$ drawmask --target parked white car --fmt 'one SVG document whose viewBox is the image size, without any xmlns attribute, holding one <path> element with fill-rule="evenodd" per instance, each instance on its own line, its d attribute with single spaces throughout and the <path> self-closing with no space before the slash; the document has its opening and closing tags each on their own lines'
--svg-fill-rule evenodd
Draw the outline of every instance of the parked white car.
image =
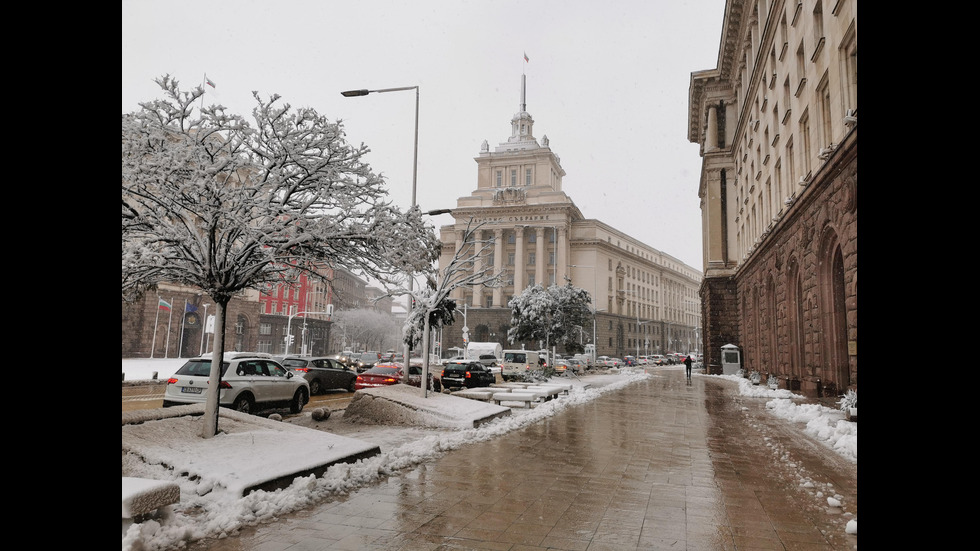
<svg viewBox="0 0 980 551">
<path fill-rule="evenodd" d="M 292 413 L 299 413 L 309 400 L 310 392 L 309 384 L 305 378 L 294 374 L 272 359 L 271 355 L 262 353 L 226 352 L 223 356 L 219 389 L 219 405 L 247 413 L 278 407 L 289 407 Z M 205 403 L 207 399 L 212 357 L 208 355 L 190 359 L 168 379 L 163 403 L 163 407 L 201 403 Z"/>
</svg>

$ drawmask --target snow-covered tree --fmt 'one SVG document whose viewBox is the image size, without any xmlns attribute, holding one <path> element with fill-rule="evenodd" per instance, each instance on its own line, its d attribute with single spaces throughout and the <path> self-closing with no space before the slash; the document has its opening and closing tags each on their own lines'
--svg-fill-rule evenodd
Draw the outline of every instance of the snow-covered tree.
<svg viewBox="0 0 980 551">
<path fill-rule="evenodd" d="M 483 261 L 479 270 L 475 268 L 477 259 L 487 259 L 494 248 L 494 240 L 476 240 L 476 231 L 482 227 L 483 222 L 474 226 L 471 218 L 462 234 L 462 239 L 453 257 L 445 267 L 441 267 L 434 276 L 430 274 L 426 276 L 426 284 L 410 293 L 406 290 L 397 290 L 392 294 L 409 294 L 414 302 L 404 325 L 404 342 L 413 348 L 421 341 L 423 345 L 423 378 L 428 376 L 429 344 L 430 329 L 453 324 L 456 310 L 456 300 L 449 298 L 451 294 L 457 288 L 478 285 L 493 288 L 501 285 L 501 273 L 493 273 L 493 267 L 487 262 Z"/>
<path fill-rule="evenodd" d="M 576 338 L 577 334 L 574 330 L 576 326 L 581 327 L 591 322 L 593 315 L 589 305 L 593 302 L 588 292 L 583 289 L 573 286 L 567 281 L 565 286 L 554 285 L 545 288 L 539 284 L 527 288 L 519 295 L 510 300 L 508 305 L 512 310 L 511 326 L 507 334 L 510 344 L 519 341 L 534 341 L 547 342 L 563 347 L 566 351 L 573 350 L 577 351 L 581 348 Z"/>
<path fill-rule="evenodd" d="M 181 90 L 177 81 L 168 75 L 158 79 L 164 98 L 139 104 L 140 110 L 122 116 L 122 291 L 124 299 L 133 299 L 159 283 L 170 282 L 196 286 L 209 295 L 216 303 L 215 349 L 209 388 L 219 387 L 227 302 L 245 289 L 264 289 L 275 284 L 293 282 L 303 271 L 316 279 L 324 266 L 345 268 L 394 286 L 407 273 L 430 273 L 439 253 L 439 241 L 416 207 L 404 213 L 389 203 L 383 177 L 375 174 L 364 160 L 369 148 L 347 144 L 341 122 L 332 122 L 311 108 L 294 109 L 274 94 L 265 101 L 253 91 L 257 104 L 252 113 L 253 123 L 219 105 L 193 109 L 204 89 Z M 218 395 L 209 392 L 203 436 L 210 437 L 217 431 Z"/>
</svg>

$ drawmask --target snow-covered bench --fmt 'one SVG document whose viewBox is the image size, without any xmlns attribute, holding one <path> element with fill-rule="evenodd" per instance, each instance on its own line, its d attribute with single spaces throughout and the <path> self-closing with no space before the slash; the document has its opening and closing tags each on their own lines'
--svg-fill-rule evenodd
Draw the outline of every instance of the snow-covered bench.
<svg viewBox="0 0 980 551">
<path fill-rule="evenodd" d="M 550 400 L 558 397 L 564 390 L 563 388 L 556 386 L 552 386 L 530 386 L 526 387 L 525 391 L 537 392 L 541 393 L 545 395 L 545 400 Z"/>
<path fill-rule="evenodd" d="M 483 401 L 489 402 L 496 391 L 489 389 L 466 389 L 464 390 L 452 392 L 451 395 L 461 397 Z"/>
<path fill-rule="evenodd" d="M 127 531 L 128 525 L 153 517 L 162 510 L 180 501 L 180 492 L 179 485 L 175 482 L 131 477 L 122 477 L 122 508 L 123 532 Z"/>
<path fill-rule="evenodd" d="M 516 390 L 512 392 L 504 391 L 494 393 L 491 400 L 497 405 L 502 405 L 502 402 L 523 402 L 525 407 L 531 408 L 532 404 L 544 398 L 546 395 L 541 392 L 536 392 L 518 391 Z"/>
</svg>

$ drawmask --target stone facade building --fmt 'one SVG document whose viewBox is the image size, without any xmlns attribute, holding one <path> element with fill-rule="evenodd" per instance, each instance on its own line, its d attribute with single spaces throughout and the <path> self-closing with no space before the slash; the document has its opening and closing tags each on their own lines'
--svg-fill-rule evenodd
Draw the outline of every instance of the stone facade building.
<svg viewBox="0 0 980 551">
<path fill-rule="evenodd" d="M 467 326 L 471 342 L 498 342 L 505 348 L 538 349 L 542 343 L 507 343 L 506 336 L 511 314 L 507 301 L 529 286 L 572 283 L 592 294 L 596 313 L 593 327 L 581 328 L 581 343 L 596 343 L 597 355 L 615 356 L 697 351 L 701 324 L 698 291 L 702 276 L 700 271 L 596 219 L 587 219 L 561 187 L 565 172 L 546 135 L 538 142 L 533 133 L 534 120 L 525 108 L 526 78 L 522 75 L 520 108 L 510 121 L 511 136 L 492 151 L 485 140 L 477 158 L 477 188 L 468 196 L 459 198 L 452 214 L 455 223 L 439 228 L 443 251 L 438 266 L 446 267 L 459 247 L 468 224 L 480 224 L 476 240 L 493 242 L 491 255 L 478 260 L 473 270 L 480 271 L 487 262 L 504 280 L 503 287 L 460 287 L 453 296 L 460 310 L 466 308 L 465 318 L 443 329 L 441 347 L 445 350 L 463 345 L 462 327 Z"/>
<path fill-rule="evenodd" d="M 720 347 L 731 343 L 741 348 L 743 369 L 778 378 L 783 386 L 815 395 L 834 396 L 857 387 L 857 0 L 729 0 L 726 4 L 717 68 L 692 73 L 690 87 L 689 141 L 700 144 L 703 162 L 699 190 L 702 211 L 705 274 L 700 291 L 704 322 L 705 362 L 713 372 L 720 372 Z"/>
</svg>

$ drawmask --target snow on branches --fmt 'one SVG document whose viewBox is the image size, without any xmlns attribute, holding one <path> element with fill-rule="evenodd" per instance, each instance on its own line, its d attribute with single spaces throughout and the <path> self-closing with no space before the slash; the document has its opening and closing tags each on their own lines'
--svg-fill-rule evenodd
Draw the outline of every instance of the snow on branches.
<svg viewBox="0 0 980 551">
<path fill-rule="evenodd" d="M 416 207 L 404 213 L 390 204 L 382 176 L 374 174 L 363 158 L 369 150 L 366 146 L 354 147 L 345 141 L 343 128 L 310 108 L 293 109 L 275 94 L 265 101 L 257 95 L 252 124 L 239 115 L 229 114 L 218 104 L 195 111 L 193 106 L 204 90 L 183 91 L 170 75 L 157 79 L 165 98 L 141 104 L 140 110 L 122 116 L 122 296 L 132 298 L 157 283 L 165 281 L 197 286 L 217 300 L 229 298 L 242 290 L 293 281 L 300 272 L 315 274 L 325 266 L 340 266 L 386 283 L 399 281 L 406 272 L 430 274 L 439 250 L 439 241 Z"/>
</svg>

